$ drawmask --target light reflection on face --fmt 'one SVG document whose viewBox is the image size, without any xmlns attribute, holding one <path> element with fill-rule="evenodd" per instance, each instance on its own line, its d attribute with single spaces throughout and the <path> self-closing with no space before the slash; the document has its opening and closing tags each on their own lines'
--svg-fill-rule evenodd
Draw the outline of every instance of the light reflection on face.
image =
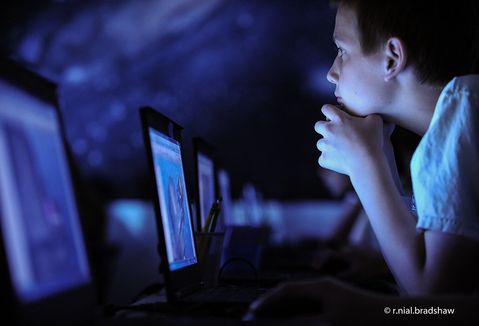
<svg viewBox="0 0 479 326">
<path fill-rule="evenodd" d="M 365 55 L 361 48 L 356 15 L 354 11 L 344 6 L 340 6 L 337 12 L 333 38 L 338 50 L 337 55 L 327 75 L 327 79 L 336 86 L 335 93 L 339 106 L 352 115 L 364 116 L 375 113 L 380 113 L 384 111 L 387 100 L 387 95 L 383 73 L 384 66 L 383 51 L 379 50 L 372 54 Z"/>
</svg>

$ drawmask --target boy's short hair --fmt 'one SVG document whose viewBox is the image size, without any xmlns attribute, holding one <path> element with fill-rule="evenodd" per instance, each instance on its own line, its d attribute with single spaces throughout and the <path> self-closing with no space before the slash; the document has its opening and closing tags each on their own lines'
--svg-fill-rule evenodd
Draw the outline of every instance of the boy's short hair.
<svg viewBox="0 0 479 326">
<path fill-rule="evenodd" d="M 477 72 L 479 49 L 479 24 L 475 0 L 455 0 L 451 2 L 441 1 L 407 0 L 337 0 L 333 3 L 355 10 L 357 17 L 361 48 L 364 54 L 370 54 L 377 50 L 380 45 L 390 37 L 398 37 L 405 42 L 408 53 L 408 63 L 413 65 L 419 79 L 423 82 L 442 85 L 450 81 L 453 77 Z"/>
</svg>

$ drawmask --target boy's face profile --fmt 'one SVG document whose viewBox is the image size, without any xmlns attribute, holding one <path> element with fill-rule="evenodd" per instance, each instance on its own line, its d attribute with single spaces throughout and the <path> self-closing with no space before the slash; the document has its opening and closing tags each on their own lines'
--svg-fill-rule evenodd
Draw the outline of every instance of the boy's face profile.
<svg viewBox="0 0 479 326">
<path fill-rule="evenodd" d="M 348 113 L 359 116 L 364 116 L 375 113 L 382 113 L 386 108 L 388 97 L 389 97 L 383 75 L 385 62 L 383 54 L 383 51 L 379 50 L 372 54 L 366 56 L 361 49 L 360 39 L 355 11 L 347 7 L 340 6 L 337 11 L 333 38 L 338 50 L 337 55 L 327 75 L 327 79 L 336 86 L 335 92 L 338 102 Z"/>
</svg>

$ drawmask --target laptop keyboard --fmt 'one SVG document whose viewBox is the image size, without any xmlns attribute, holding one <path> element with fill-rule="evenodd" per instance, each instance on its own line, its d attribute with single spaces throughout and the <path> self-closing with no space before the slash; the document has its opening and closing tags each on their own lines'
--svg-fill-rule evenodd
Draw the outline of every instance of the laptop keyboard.
<svg viewBox="0 0 479 326">
<path fill-rule="evenodd" d="M 156 299 L 150 299 L 143 302 L 124 307 L 118 311 L 131 312 L 142 312 L 163 315 L 179 315 L 212 316 L 232 318 L 236 319 L 241 317 L 246 313 L 251 302 L 267 291 L 267 288 L 236 286 L 227 285 L 229 286 L 220 286 L 212 288 L 203 288 L 180 299 L 174 304 L 169 304 L 165 301 L 160 301 Z"/>
</svg>

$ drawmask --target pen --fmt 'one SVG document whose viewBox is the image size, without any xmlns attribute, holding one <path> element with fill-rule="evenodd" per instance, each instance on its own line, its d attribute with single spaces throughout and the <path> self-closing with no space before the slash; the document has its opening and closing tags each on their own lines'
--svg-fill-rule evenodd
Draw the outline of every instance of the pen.
<svg viewBox="0 0 479 326">
<path fill-rule="evenodd" d="M 209 230 L 210 232 L 214 232 L 216 227 L 216 226 L 221 210 L 222 196 L 217 199 L 217 207 L 214 215 L 213 215 Z"/>
<path fill-rule="evenodd" d="M 219 197 L 221 198 L 216 199 L 211 208 L 204 226 L 201 233 L 204 234 L 199 238 L 198 245 L 198 251 L 200 255 L 200 258 L 204 257 L 210 242 L 209 239 L 205 239 L 206 235 L 205 233 L 213 232 L 216 224 L 217 217 L 220 211 L 220 204 L 223 198 Z"/>
<path fill-rule="evenodd" d="M 220 210 L 220 204 L 222 200 L 221 196 L 220 198 L 216 199 L 212 206 L 211 207 L 206 221 L 204 226 L 203 227 L 202 232 L 203 232 L 214 231 L 209 229 L 211 225 L 214 230 L 214 228 L 216 224 L 216 220 Z"/>
</svg>

